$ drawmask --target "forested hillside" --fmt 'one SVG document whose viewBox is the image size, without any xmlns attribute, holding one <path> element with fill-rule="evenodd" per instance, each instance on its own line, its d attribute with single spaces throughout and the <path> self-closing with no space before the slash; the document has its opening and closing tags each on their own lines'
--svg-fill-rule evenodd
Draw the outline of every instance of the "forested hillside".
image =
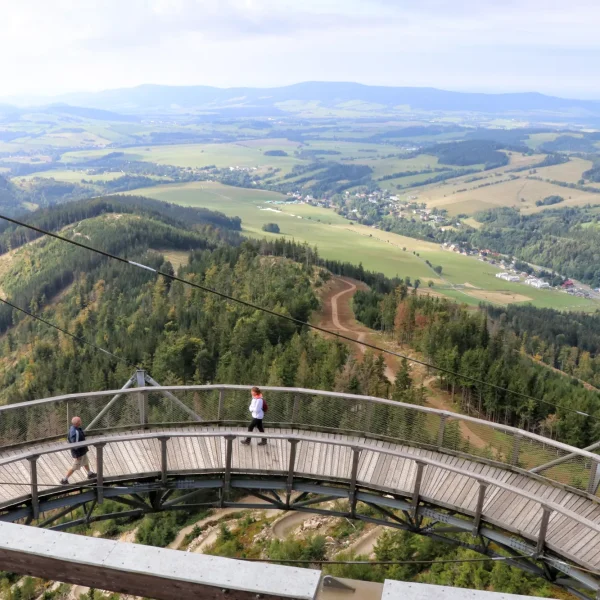
<svg viewBox="0 0 600 600">
<path fill-rule="evenodd" d="M 523 353 L 521 338 L 500 323 L 489 332 L 486 313 L 472 311 L 451 301 L 408 293 L 406 287 L 400 287 L 395 292 L 384 295 L 371 292 L 357 292 L 354 305 L 357 318 L 367 325 L 383 330 L 401 343 L 406 343 L 422 352 L 428 361 L 447 370 L 498 386 L 507 390 L 496 389 L 463 377 L 446 374 L 439 375 L 441 385 L 459 401 L 464 411 L 489 419 L 548 435 L 573 445 L 583 447 L 595 441 L 600 433 L 597 419 L 600 415 L 600 404 L 597 392 L 588 390 L 580 383 L 535 363 Z M 546 402 L 537 402 L 520 397 L 516 393 L 542 399 Z M 597 417 L 593 419 L 572 412 L 577 410 Z"/>
<path fill-rule="evenodd" d="M 537 360 L 577 378 L 587 382 L 600 389 L 600 313 L 591 314 L 579 313 L 565 313 L 550 309 L 540 309 L 525 305 L 511 305 L 504 307 L 487 305 L 487 310 L 489 315 L 498 326 L 509 328 L 520 340 L 523 351 Z"/>
<path fill-rule="evenodd" d="M 129 378 L 133 365 L 142 365 L 162 384 L 223 382 L 234 383 L 264 383 L 386 394 L 392 391 L 373 355 L 363 365 L 348 360 L 348 349 L 284 320 L 218 298 L 81 249 L 52 238 L 39 239 L 36 233 L 20 227 L 5 227 L 0 236 L 0 244 L 7 253 L 2 256 L 0 282 L 3 294 L 15 304 L 44 317 L 75 335 L 108 349 L 129 362 L 129 367 L 5 306 L 0 306 L 0 329 L 3 335 L 0 351 L 1 401 L 16 402 L 62 393 L 119 387 Z M 209 211 L 184 208 L 139 198 L 112 198 L 68 204 L 37 213 L 29 220 L 62 235 L 171 273 L 175 270 L 164 255 L 174 251 L 189 258 L 180 268 L 180 276 L 306 322 L 319 304 L 314 290 L 331 276 L 320 265 L 326 265 L 335 272 L 363 278 L 381 291 L 390 291 L 397 283 L 349 264 L 322 261 L 314 249 L 285 240 L 257 242 L 243 241 L 236 232 L 240 222 Z M 214 228 L 213 223 L 231 228 Z"/>
</svg>

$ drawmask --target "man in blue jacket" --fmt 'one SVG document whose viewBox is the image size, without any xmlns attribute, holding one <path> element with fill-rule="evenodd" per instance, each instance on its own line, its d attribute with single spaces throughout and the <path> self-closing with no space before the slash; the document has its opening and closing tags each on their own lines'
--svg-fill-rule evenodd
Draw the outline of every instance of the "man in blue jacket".
<svg viewBox="0 0 600 600">
<path fill-rule="evenodd" d="M 93 479 L 97 475 L 90 470 L 88 454 L 88 447 L 79 447 L 71 449 L 71 454 L 74 460 L 71 467 L 64 478 L 59 482 L 63 485 L 69 484 L 69 478 L 75 471 L 79 470 L 83 467 L 87 472 L 88 479 Z M 68 442 L 73 444 L 85 441 L 86 437 L 82 427 L 82 421 L 80 417 L 76 416 L 72 420 L 72 424 L 69 430 L 68 437 Z"/>
</svg>

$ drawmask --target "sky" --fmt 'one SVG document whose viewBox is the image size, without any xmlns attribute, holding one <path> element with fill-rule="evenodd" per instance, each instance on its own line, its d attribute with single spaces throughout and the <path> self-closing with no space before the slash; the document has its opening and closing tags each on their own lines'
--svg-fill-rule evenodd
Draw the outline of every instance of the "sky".
<svg viewBox="0 0 600 600">
<path fill-rule="evenodd" d="M 0 0 L 0 97 L 50 96 L 77 91 L 90 91 L 150 84 L 272 87 L 306 81 L 348 81 L 389 86 L 429 86 L 452 90 L 494 92 L 535 91 L 566 97 L 600 99 L 600 2 L 596 0 L 322 0 L 18 0 Z"/>
</svg>

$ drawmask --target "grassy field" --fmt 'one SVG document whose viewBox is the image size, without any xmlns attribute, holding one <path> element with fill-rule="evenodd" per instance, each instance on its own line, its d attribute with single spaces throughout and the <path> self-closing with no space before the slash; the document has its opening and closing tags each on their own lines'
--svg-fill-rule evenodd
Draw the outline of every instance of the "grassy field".
<svg viewBox="0 0 600 600">
<path fill-rule="evenodd" d="M 554 166 L 537 169 L 536 175 L 545 179 L 550 179 L 570 183 L 577 183 L 582 177 L 582 173 L 592 168 L 593 164 L 592 161 L 585 160 L 578 158 L 572 158 L 569 162 Z"/>
<path fill-rule="evenodd" d="M 58 181 L 61 181 L 73 183 L 80 183 L 82 179 L 89 181 L 109 181 L 123 176 L 123 173 L 119 172 L 110 172 L 99 174 L 89 175 L 83 170 L 71 170 L 66 169 L 62 170 L 42 171 L 25 176 L 17 177 L 13 179 L 16 183 L 26 182 L 36 178 L 52 178 Z"/>
<path fill-rule="evenodd" d="M 126 160 L 143 161 L 164 165 L 172 165 L 180 167 L 194 167 L 198 168 L 213 165 L 217 167 L 269 167 L 280 168 L 284 172 L 288 172 L 293 166 L 303 162 L 291 156 L 281 157 L 264 155 L 265 151 L 277 149 L 281 149 L 291 153 L 295 148 L 284 145 L 284 141 L 264 140 L 264 143 L 257 144 L 255 140 L 251 146 L 247 142 L 220 144 L 196 144 L 157 146 L 146 146 L 120 149 L 125 153 Z M 71 152 L 63 154 L 63 162 L 77 162 L 106 155 L 109 150 L 85 151 Z"/>
<path fill-rule="evenodd" d="M 417 171 L 428 169 L 433 169 L 438 167 L 438 157 L 423 154 L 411 159 L 401 159 L 397 157 L 391 158 L 370 158 L 368 153 L 364 153 L 363 156 L 354 159 L 353 163 L 358 164 L 364 164 L 370 166 L 373 170 L 373 178 L 377 179 L 381 177 L 390 175 L 398 172 Z M 426 174 L 425 178 L 434 176 L 432 174 Z M 388 182 L 383 182 L 384 186 Z"/>
<path fill-rule="evenodd" d="M 569 135 L 573 137 L 581 138 L 583 134 L 572 133 L 550 132 L 548 133 L 530 134 L 528 140 L 525 141 L 526 145 L 535 150 L 545 143 L 554 141 L 559 137 L 565 135 Z"/>
<path fill-rule="evenodd" d="M 230 216 L 239 216 L 242 220 L 243 232 L 251 237 L 274 238 L 281 235 L 317 246 L 321 255 L 327 258 L 363 264 L 366 269 L 382 272 L 389 276 L 420 278 L 424 286 L 429 279 L 436 281 L 436 288 L 448 296 L 475 306 L 482 300 L 503 304 L 516 301 L 530 301 L 541 307 L 567 308 L 584 310 L 599 307 L 598 303 L 580 298 L 574 298 L 560 292 L 539 290 L 515 283 L 505 282 L 494 277 L 499 271 L 491 265 L 443 249 L 438 245 L 352 223 L 328 209 L 296 204 L 268 204 L 267 200 L 280 201 L 285 197 L 275 193 L 227 186 L 212 182 L 197 182 L 188 184 L 159 186 L 129 192 L 188 206 L 199 206 L 220 211 Z M 268 234 L 261 229 L 264 224 L 274 222 L 280 226 L 281 234 Z M 439 277 L 424 261 L 443 266 L 443 282 L 439 283 Z"/>
</svg>

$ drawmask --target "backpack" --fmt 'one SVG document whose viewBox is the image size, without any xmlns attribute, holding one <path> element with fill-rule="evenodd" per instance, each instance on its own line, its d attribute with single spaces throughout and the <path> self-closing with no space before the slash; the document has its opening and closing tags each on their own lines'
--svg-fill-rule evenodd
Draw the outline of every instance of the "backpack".
<svg viewBox="0 0 600 600">
<path fill-rule="evenodd" d="M 268 406 L 267 402 L 266 402 L 263 397 L 263 407 L 262 405 L 263 412 L 265 415 L 268 411 Z"/>
</svg>

